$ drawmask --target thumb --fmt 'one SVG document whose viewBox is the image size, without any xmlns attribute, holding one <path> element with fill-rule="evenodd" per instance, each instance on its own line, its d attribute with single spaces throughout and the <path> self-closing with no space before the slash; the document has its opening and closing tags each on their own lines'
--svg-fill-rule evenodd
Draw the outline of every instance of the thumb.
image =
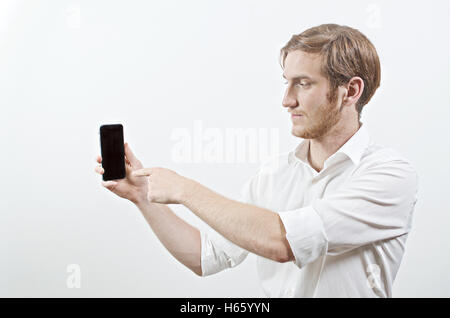
<svg viewBox="0 0 450 318">
<path fill-rule="evenodd" d="M 125 154 L 127 158 L 130 162 L 132 166 L 133 167 L 138 168 L 142 168 L 143 166 L 139 160 L 136 157 L 132 151 L 128 143 L 126 141 L 125 146 Z"/>
<path fill-rule="evenodd" d="M 113 181 L 102 181 L 102 185 L 106 188 L 112 191 L 114 190 L 117 185 L 117 182 Z"/>
</svg>

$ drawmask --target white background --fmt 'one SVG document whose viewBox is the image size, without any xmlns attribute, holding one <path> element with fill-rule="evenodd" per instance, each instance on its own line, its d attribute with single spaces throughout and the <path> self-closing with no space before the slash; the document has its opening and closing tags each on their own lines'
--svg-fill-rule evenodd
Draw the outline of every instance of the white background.
<svg viewBox="0 0 450 318">
<path fill-rule="evenodd" d="M 124 125 L 125 139 L 146 167 L 163 166 L 194 179 L 227 196 L 237 198 L 242 183 L 258 169 L 258 163 L 176 163 L 172 158 L 174 129 L 184 128 L 193 131 L 194 120 L 200 120 L 204 128 L 279 128 L 279 151 L 288 151 L 301 141 L 290 135 L 291 122 L 281 103 L 284 86 L 278 59 L 279 50 L 294 34 L 323 23 L 337 23 L 355 27 L 367 35 L 377 48 L 382 65 L 381 87 L 363 111 L 362 120 L 377 143 L 395 148 L 413 163 L 419 174 L 419 197 L 405 255 L 394 285 L 394 297 L 450 297 L 449 166 L 449 117 L 450 23 L 448 17 L 450 6 L 447 1 L 231 1 L 34 1 L 0 0 L 0 134 L 2 181 L 0 185 L 0 296 L 51 297 L 255 297 L 261 294 L 256 274 L 255 257 L 250 255 L 240 266 L 206 278 L 198 277 L 171 257 L 153 233 L 136 207 L 101 187 L 101 177 L 94 172 L 95 158 L 100 152 L 98 129 L 101 124 L 120 123 Z M 67 288 L 67 266 L 78 263 L 81 273 L 81 288 Z M 206 226 L 182 206 L 172 206 L 177 214 L 201 228 Z"/>
</svg>

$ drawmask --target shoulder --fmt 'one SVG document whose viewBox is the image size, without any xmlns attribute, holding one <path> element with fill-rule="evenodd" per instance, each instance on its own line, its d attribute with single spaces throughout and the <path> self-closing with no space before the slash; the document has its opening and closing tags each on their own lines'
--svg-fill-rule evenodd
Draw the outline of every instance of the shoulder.
<svg viewBox="0 0 450 318">
<path fill-rule="evenodd" d="M 369 168 L 387 166 L 403 167 L 408 170 L 416 172 L 416 170 L 412 162 L 408 159 L 399 151 L 391 147 L 384 146 L 374 143 L 370 143 L 363 154 L 359 165 L 363 168 Z"/>
<path fill-rule="evenodd" d="M 417 190 L 418 184 L 418 173 L 413 163 L 400 152 L 393 148 L 380 145 L 372 142 L 367 148 L 353 174 L 363 176 L 370 176 L 377 177 L 376 180 L 382 180 L 387 186 L 391 181 L 394 183 L 402 183 Z"/>
</svg>

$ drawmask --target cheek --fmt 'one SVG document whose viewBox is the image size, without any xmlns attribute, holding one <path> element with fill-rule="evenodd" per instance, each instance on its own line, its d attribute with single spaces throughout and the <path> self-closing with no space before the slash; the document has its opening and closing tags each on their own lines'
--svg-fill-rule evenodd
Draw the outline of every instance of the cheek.
<svg viewBox="0 0 450 318">
<path fill-rule="evenodd" d="M 318 89 L 315 90 L 312 90 L 308 92 L 304 92 L 303 95 L 303 105 L 306 113 L 309 114 L 308 113 L 312 114 L 320 112 L 325 108 L 326 110 L 327 100 L 326 92 Z"/>
<path fill-rule="evenodd" d="M 317 113 L 318 108 L 321 104 L 321 99 L 319 95 L 312 92 L 304 92 L 299 94 L 299 98 L 301 109 L 306 115 L 310 115 L 315 113 L 316 111 Z"/>
</svg>

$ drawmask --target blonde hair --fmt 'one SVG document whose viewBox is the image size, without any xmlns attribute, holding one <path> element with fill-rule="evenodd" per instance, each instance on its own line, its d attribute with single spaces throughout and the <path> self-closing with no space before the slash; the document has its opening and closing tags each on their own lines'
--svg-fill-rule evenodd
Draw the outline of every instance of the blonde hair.
<svg viewBox="0 0 450 318">
<path fill-rule="evenodd" d="M 281 66 L 284 70 L 284 63 L 288 53 L 295 50 L 300 50 L 309 53 L 319 53 L 322 59 L 322 73 L 329 80 L 330 88 L 329 101 L 335 101 L 338 87 L 342 85 L 347 84 L 352 77 L 357 76 L 361 78 L 364 82 L 364 90 L 356 105 L 356 109 L 358 113 L 358 120 L 360 120 L 362 108 L 370 101 L 376 90 L 380 85 L 381 70 L 379 58 L 374 45 L 370 42 L 366 36 L 356 29 L 347 26 L 343 26 L 335 24 L 323 24 L 312 28 L 293 36 L 280 51 Z"/>
</svg>

